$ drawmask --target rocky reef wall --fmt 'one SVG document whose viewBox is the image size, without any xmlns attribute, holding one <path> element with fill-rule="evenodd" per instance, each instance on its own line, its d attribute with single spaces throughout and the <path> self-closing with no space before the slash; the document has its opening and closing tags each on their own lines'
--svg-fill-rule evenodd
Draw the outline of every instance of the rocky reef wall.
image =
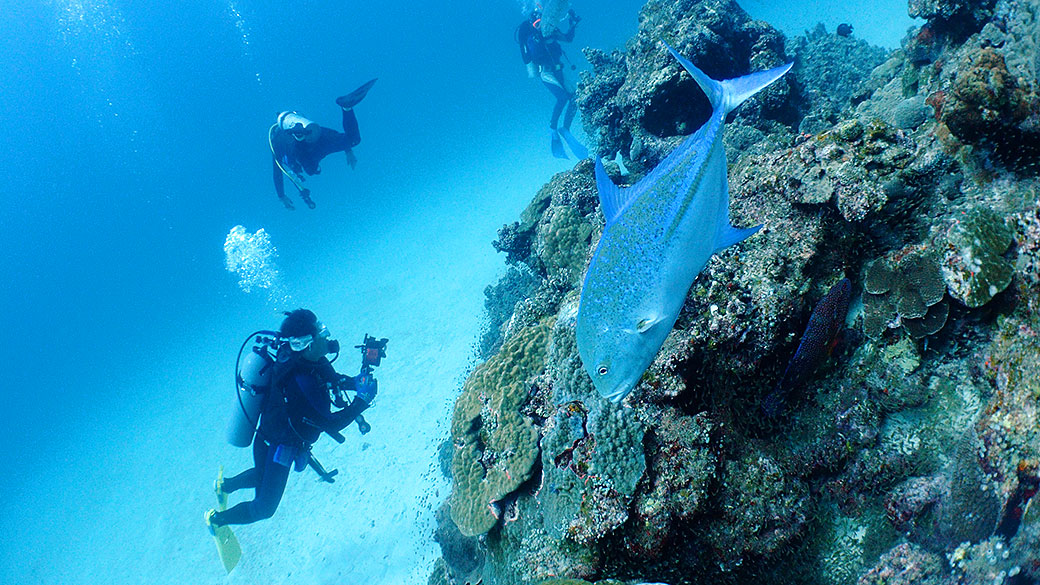
<svg viewBox="0 0 1040 585">
<path fill-rule="evenodd" d="M 909 0 L 908 11 L 926 20 L 896 51 L 885 51 L 820 27 L 791 40 L 727 0 L 650 0 L 640 14 L 639 30 L 622 51 L 584 51 L 594 71 L 582 78 L 578 94 L 583 123 L 607 161 L 620 155 L 627 173 L 607 162 L 614 183 L 632 185 L 705 120 L 708 101 L 665 50 L 664 40 L 715 78 L 732 77 L 795 60 L 793 72 L 735 112 L 726 129 L 733 225 L 765 224 L 760 233 L 712 258 L 691 289 L 676 326 L 632 395 L 616 406 L 597 395 L 578 358 L 573 328 L 583 273 L 603 229 L 591 161 L 585 160 L 545 184 L 517 222 L 503 227 L 493 246 L 506 254 L 507 275 L 486 290 L 489 326 L 481 342 L 481 359 L 460 393 L 443 466 L 455 483 L 436 536 L 444 552 L 430 583 L 489 584 L 616 582 L 849 584 L 1040 583 L 1040 355 L 1040 71 L 1040 1 Z M 765 415 L 761 403 L 782 378 L 814 305 L 843 277 L 852 280 L 852 307 L 828 355 L 788 393 L 778 415 Z"/>
</svg>

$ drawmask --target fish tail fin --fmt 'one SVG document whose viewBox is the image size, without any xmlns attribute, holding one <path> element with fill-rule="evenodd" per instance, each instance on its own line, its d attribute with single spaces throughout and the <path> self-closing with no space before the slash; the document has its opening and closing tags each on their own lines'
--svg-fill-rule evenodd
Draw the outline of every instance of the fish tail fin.
<svg viewBox="0 0 1040 585">
<path fill-rule="evenodd" d="M 714 110 L 723 109 L 727 114 L 735 109 L 744 101 L 759 91 L 776 81 L 791 69 L 794 62 L 765 71 L 756 72 L 737 78 L 725 80 L 714 80 L 698 68 L 691 62 L 680 55 L 670 46 L 666 45 L 671 54 L 677 59 L 694 79 L 708 98 Z"/>
</svg>

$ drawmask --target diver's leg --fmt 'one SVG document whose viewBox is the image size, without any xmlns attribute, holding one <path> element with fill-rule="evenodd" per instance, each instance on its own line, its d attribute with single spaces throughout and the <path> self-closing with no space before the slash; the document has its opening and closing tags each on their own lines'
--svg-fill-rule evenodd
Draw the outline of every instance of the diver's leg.
<svg viewBox="0 0 1040 585">
<path fill-rule="evenodd" d="M 562 75 L 557 72 L 543 72 L 541 79 L 543 83 L 548 90 L 556 99 L 550 121 L 550 128 L 554 129 L 558 128 L 559 118 L 564 108 L 571 99 L 571 94 L 564 88 Z"/>
<path fill-rule="evenodd" d="M 259 485 L 260 474 L 258 469 L 254 467 L 232 477 L 224 479 L 221 485 L 221 492 L 229 494 L 241 489 L 254 488 Z"/>
<path fill-rule="evenodd" d="M 359 144 L 361 140 L 357 119 L 353 109 L 344 109 L 342 112 L 342 125 L 348 146 L 347 150 Z"/>
<path fill-rule="evenodd" d="M 550 120 L 550 128 L 557 130 L 560 116 L 567 101 L 565 98 L 557 97 L 557 100 L 554 105 Z"/>
<path fill-rule="evenodd" d="M 268 454 L 268 447 L 265 441 L 258 437 L 254 437 L 253 450 L 254 467 L 246 470 L 237 475 L 224 479 L 221 485 L 221 491 L 224 493 L 231 493 L 240 489 L 255 488 L 259 485 L 261 475 L 261 471 Z"/>
<path fill-rule="evenodd" d="M 340 97 L 336 99 L 336 103 L 345 110 L 347 110 L 353 107 L 363 99 L 377 80 L 377 78 L 367 82 L 348 94 Z"/>
<path fill-rule="evenodd" d="M 564 117 L 563 128 L 569 130 L 576 113 L 576 105 L 572 94 L 567 101 L 567 106 L 566 113 Z"/>
<path fill-rule="evenodd" d="M 550 128 L 555 130 L 558 125 L 559 118 L 563 110 L 563 108 L 566 103 L 566 99 L 558 95 L 559 88 L 553 84 L 543 83 L 556 100 L 554 104 L 550 120 Z"/>
<path fill-rule="evenodd" d="M 215 512 L 211 517 L 211 523 L 218 526 L 233 524 L 247 524 L 271 517 L 277 508 L 285 488 L 290 468 L 273 461 L 274 449 L 268 449 L 262 467 L 253 468 L 259 471 L 259 479 L 254 500 L 242 502 L 224 511 Z"/>
<path fill-rule="evenodd" d="M 342 115 L 342 122 L 345 138 L 345 145 L 344 152 L 349 166 L 353 169 L 356 167 L 357 159 L 351 148 L 360 144 L 361 139 L 357 119 L 353 109 L 344 109 Z"/>
<path fill-rule="evenodd" d="M 250 513 L 253 521 L 270 518 L 275 513 L 284 492 L 292 463 L 288 466 L 272 462 L 267 468 L 259 486 L 256 491 L 256 496 L 250 504 Z"/>
</svg>

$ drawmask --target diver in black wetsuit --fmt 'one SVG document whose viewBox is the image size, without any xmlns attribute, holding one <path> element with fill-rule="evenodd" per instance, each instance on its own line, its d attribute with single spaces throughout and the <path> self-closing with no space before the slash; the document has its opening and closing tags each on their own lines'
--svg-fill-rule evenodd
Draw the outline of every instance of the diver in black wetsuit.
<svg viewBox="0 0 1040 585">
<path fill-rule="evenodd" d="M 253 440 L 254 467 L 235 476 L 219 481 L 215 486 L 218 498 L 225 502 L 227 494 L 245 488 L 255 489 L 254 498 L 223 511 L 210 510 L 205 517 L 210 528 L 232 524 L 248 524 L 271 517 L 275 513 L 284 491 L 290 470 L 302 471 L 310 460 L 310 448 L 323 432 L 336 433 L 350 424 L 370 405 L 377 393 L 377 381 L 368 372 L 351 378 L 337 373 L 326 357 L 331 343 L 328 332 L 310 310 L 298 309 L 288 313 L 280 328 L 280 335 L 286 340 L 279 349 L 271 384 L 260 411 L 259 429 Z M 356 399 L 334 412 L 329 388 L 356 391 Z"/>
<path fill-rule="evenodd" d="M 348 163 L 353 169 L 357 161 L 352 149 L 359 144 L 361 139 L 353 107 L 363 99 L 377 79 L 373 79 L 352 92 L 335 100 L 342 110 L 342 133 L 319 125 L 295 112 L 286 111 L 279 114 L 277 121 L 269 130 L 269 144 L 273 157 L 273 178 L 278 197 L 288 209 L 294 209 L 294 205 L 284 192 L 283 175 L 289 178 L 298 189 L 301 197 L 311 210 L 316 206 L 310 196 L 310 190 L 303 187 L 304 173 L 311 175 L 320 174 L 320 161 L 330 153 L 345 152 Z"/>
<path fill-rule="evenodd" d="M 561 139 L 561 135 L 570 145 L 578 158 L 585 158 L 587 152 L 569 132 L 570 127 L 576 112 L 573 90 L 569 89 L 565 79 L 561 58 L 565 57 L 559 41 L 568 42 L 573 41 L 577 23 L 581 20 L 571 9 L 568 13 L 569 30 L 564 32 L 559 28 L 554 28 L 550 34 L 543 35 L 541 23 L 542 16 L 540 11 L 536 10 L 515 30 L 515 40 L 519 43 L 522 60 L 529 67 L 529 75 L 539 77 L 543 84 L 556 99 L 550 119 L 550 132 L 552 153 L 559 158 L 567 158 Z M 559 124 L 559 118 L 566 108 L 562 128 Z"/>
</svg>

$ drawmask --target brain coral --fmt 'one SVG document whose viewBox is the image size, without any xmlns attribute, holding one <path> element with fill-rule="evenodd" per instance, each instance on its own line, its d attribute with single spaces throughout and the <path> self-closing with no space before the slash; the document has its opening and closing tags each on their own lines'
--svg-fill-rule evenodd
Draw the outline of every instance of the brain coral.
<svg viewBox="0 0 1040 585">
<path fill-rule="evenodd" d="M 471 373 L 455 406 L 451 430 L 455 450 L 452 461 L 453 485 L 451 500 L 451 517 L 465 536 L 481 535 L 495 525 L 499 516 L 495 504 L 529 478 L 538 456 L 538 433 L 532 422 L 520 413 L 519 409 L 527 400 L 527 380 L 541 373 L 545 363 L 545 347 L 554 320 L 547 319 L 536 325 L 526 328 L 505 343 L 501 351 Z"/>
</svg>

